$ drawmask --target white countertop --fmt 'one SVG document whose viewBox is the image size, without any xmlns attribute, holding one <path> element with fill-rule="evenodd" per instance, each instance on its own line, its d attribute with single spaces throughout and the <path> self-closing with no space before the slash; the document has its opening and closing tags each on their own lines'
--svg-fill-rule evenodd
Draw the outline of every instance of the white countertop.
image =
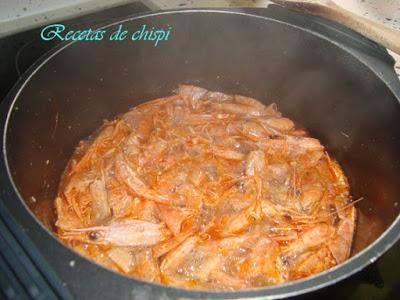
<svg viewBox="0 0 400 300">
<path fill-rule="evenodd" d="M 68 18 L 74 16 L 78 16 L 107 8 L 137 1 L 133 0 L 0 0 L 0 37 L 48 23 Z M 400 0 L 333 0 L 338 4 L 344 8 L 370 19 L 380 22 L 397 29 L 400 29 Z M 266 7 L 270 2 L 266 0 L 140 0 L 146 5 L 153 9 L 166 9 L 180 7 Z"/>
</svg>

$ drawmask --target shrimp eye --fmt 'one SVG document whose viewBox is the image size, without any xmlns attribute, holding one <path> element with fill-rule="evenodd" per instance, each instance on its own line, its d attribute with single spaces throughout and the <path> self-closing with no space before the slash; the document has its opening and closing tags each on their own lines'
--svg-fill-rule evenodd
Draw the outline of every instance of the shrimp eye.
<svg viewBox="0 0 400 300">
<path fill-rule="evenodd" d="M 284 218 L 289 221 L 293 220 L 292 219 L 292 216 L 290 214 L 286 213 L 284 215 L 283 213 L 283 218 Z"/>
<path fill-rule="evenodd" d="M 236 184 L 236 185 L 239 191 L 243 193 L 244 193 L 246 189 L 245 184 L 243 181 L 241 181 Z"/>
<path fill-rule="evenodd" d="M 330 214 L 331 214 L 333 218 L 332 219 L 332 225 L 334 226 L 338 226 L 336 225 L 340 222 L 340 218 L 337 212 L 337 210 L 335 206 L 334 205 L 330 205 L 329 208 Z"/>
<path fill-rule="evenodd" d="M 270 137 L 268 138 L 275 140 L 276 139 L 280 139 L 280 136 L 278 135 L 273 134 L 268 136 Z"/>
<path fill-rule="evenodd" d="M 91 231 L 88 235 L 89 239 L 93 241 L 98 240 L 96 239 L 100 238 L 100 232 L 96 231 Z"/>
<path fill-rule="evenodd" d="M 288 265 L 289 263 L 289 257 L 285 255 L 281 255 L 280 258 L 281 261 L 283 265 Z"/>
</svg>

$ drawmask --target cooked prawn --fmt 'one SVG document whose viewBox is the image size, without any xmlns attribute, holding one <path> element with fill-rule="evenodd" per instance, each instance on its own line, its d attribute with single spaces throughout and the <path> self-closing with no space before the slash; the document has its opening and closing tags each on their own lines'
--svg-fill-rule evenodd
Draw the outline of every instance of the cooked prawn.
<svg viewBox="0 0 400 300">
<path fill-rule="evenodd" d="M 187 288 L 234 290 L 278 284 L 322 272 L 346 260 L 350 255 L 355 228 L 356 210 L 350 199 L 348 182 L 338 163 L 330 156 L 319 140 L 308 136 L 305 129 L 296 127 L 293 121 L 282 116 L 275 104 L 265 105 L 254 98 L 209 91 L 203 88 L 189 85 L 181 85 L 173 96 L 148 101 L 133 108 L 115 120 L 106 122 L 96 135 L 80 143 L 63 176 L 55 203 L 57 215 L 56 230 L 58 237 L 75 250 L 105 266 L 134 277 L 165 284 Z"/>
</svg>

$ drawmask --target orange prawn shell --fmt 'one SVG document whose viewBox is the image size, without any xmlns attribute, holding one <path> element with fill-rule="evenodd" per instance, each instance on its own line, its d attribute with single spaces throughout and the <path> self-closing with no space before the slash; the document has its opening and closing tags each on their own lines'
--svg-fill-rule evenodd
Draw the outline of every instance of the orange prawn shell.
<svg viewBox="0 0 400 300">
<path fill-rule="evenodd" d="M 106 122 L 94 137 L 79 145 L 63 176 L 55 204 L 57 213 L 56 234 L 69 246 L 98 263 L 128 275 L 175 286 L 231 290 L 277 284 L 315 274 L 341 263 L 350 256 L 355 227 L 356 209 L 350 202 L 348 182 L 338 163 L 330 157 L 318 140 L 308 137 L 305 130 L 296 128 L 293 122 L 280 114 L 275 105 L 265 106 L 260 102 L 248 97 L 227 95 L 192 86 L 180 86 L 175 95 L 146 102 L 134 108 L 114 121 Z M 125 226 L 133 226 L 131 221 L 140 222 L 142 230 L 151 233 L 151 237 L 140 235 L 140 242 L 132 243 L 138 233 Z M 102 228 L 108 234 L 106 242 L 95 242 L 90 228 Z M 122 237 L 114 230 L 121 230 L 128 236 Z"/>
</svg>

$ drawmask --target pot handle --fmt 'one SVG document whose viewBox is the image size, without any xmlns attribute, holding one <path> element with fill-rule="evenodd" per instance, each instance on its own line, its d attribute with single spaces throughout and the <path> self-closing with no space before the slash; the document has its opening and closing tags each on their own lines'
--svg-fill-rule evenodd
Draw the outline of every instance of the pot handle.
<svg viewBox="0 0 400 300">
<path fill-rule="evenodd" d="M 337 22 L 348 27 L 374 41 L 399 54 L 400 54 L 400 31 L 388 27 L 355 14 L 337 5 L 332 1 L 328 0 L 317 3 L 315 1 L 305 0 L 301 1 L 291 0 L 270 0 L 272 2 L 285 7 L 299 11 L 326 18 Z"/>
</svg>

